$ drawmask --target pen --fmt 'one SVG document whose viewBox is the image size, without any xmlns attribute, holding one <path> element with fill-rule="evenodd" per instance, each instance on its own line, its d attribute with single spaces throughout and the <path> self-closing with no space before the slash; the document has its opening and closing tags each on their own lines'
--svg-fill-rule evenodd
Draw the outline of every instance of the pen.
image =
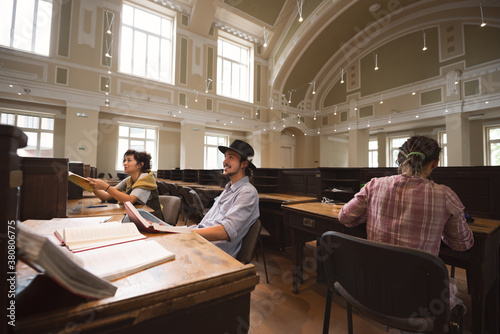
<svg viewBox="0 0 500 334">
<path fill-rule="evenodd" d="M 107 207 L 107 205 L 105 204 L 101 205 L 95 205 L 87 206 L 87 208 L 96 208 L 103 207 Z"/>
</svg>

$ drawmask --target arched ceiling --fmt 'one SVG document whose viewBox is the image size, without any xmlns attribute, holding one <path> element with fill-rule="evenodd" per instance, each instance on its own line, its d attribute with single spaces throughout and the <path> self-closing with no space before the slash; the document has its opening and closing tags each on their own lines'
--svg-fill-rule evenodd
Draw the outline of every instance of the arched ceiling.
<svg viewBox="0 0 500 334">
<path fill-rule="evenodd" d="M 264 31 L 269 34 L 266 39 L 268 46 L 262 49 L 262 58 L 267 60 L 270 71 L 270 81 L 274 93 L 282 94 L 288 98 L 289 92 L 294 93 L 290 106 L 295 107 L 306 99 L 314 103 L 314 109 L 319 109 L 332 91 L 336 91 L 333 87 L 335 82 L 340 79 L 341 69 L 347 68 L 355 59 L 373 57 L 373 52 L 397 38 L 408 36 L 417 41 L 421 39 L 421 35 L 414 35 L 425 29 L 429 29 L 429 43 L 436 43 L 438 37 L 435 27 L 444 22 L 458 19 L 475 25 L 481 22 L 480 4 L 482 4 L 485 20 L 498 28 L 500 24 L 500 0 L 303 0 L 302 12 L 303 22 L 299 22 L 298 0 L 179 0 L 173 1 L 191 9 L 190 28 L 200 34 L 208 35 L 209 30 L 214 22 L 260 45 L 264 43 Z M 313 82 L 317 94 L 312 95 Z M 166 0 L 151 0 L 159 3 Z"/>
</svg>

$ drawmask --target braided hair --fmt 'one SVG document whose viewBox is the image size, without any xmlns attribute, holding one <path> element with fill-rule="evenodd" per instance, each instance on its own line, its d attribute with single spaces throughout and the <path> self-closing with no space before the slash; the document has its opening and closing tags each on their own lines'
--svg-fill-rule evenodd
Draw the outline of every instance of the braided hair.
<svg viewBox="0 0 500 334">
<path fill-rule="evenodd" d="M 422 170 L 422 166 L 439 158 L 441 150 L 437 141 L 431 138 L 423 136 L 414 136 L 409 139 L 399 148 L 400 150 L 396 161 L 399 166 L 398 171 L 399 173 L 406 172 L 410 172 L 411 175 L 421 175 Z"/>
</svg>

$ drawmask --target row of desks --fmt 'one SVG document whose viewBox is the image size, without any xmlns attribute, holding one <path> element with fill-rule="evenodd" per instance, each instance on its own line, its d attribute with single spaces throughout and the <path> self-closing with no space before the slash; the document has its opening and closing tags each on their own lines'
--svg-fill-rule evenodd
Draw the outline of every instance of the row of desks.
<svg viewBox="0 0 500 334">
<path fill-rule="evenodd" d="M 113 281 L 118 288 L 115 296 L 97 300 L 91 300 L 71 294 L 43 275 L 38 275 L 33 269 L 22 262 L 18 262 L 16 268 L 16 326 L 12 328 L 14 333 L 83 332 L 114 332 L 127 333 L 168 331 L 178 333 L 246 333 L 249 329 L 250 295 L 260 280 L 255 268 L 252 264 L 244 265 L 195 233 L 181 234 L 145 234 L 149 238 L 153 238 L 174 254 L 176 259 Z M 121 220 L 126 212 L 122 204 L 103 203 L 96 197 L 86 197 L 82 199 L 68 201 L 68 217 L 72 218 L 94 216 L 113 216 L 112 220 Z M 71 222 L 58 220 L 26 221 L 29 227 L 56 242 L 53 232 L 57 229 L 71 225 Z M 136 206 L 148 211 L 152 211 L 148 206 Z M 90 206 L 102 204 L 106 207 L 87 208 Z"/>
<path fill-rule="evenodd" d="M 474 245 L 470 250 L 461 252 L 452 250 L 442 243 L 440 254 L 445 263 L 466 269 L 469 289 L 471 297 L 472 309 L 467 311 L 472 313 L 472 333 L 498 333 L 499 305 L 499 290 L 500 286 L 499 273 L 500 221 L 496 220 L 477 218 L 470 227 L 474 236 Z M 303 265 L 308 260 L 303 258 L 303 248 L 306 242 L 315 240 L 327 231 L 336 231 L 361 237 L 366 237 L 366 230 L 365 226 L 350 228 L 344 226 L 337 220 L 341 205 L 313 202 L 309 203 L 288 204 L 283 206 L 285 224 L 290 227 L 292 236 L 293 260 L 293 292 L 298 294 L 298 285 L 303 282 Z"/>
</svg>

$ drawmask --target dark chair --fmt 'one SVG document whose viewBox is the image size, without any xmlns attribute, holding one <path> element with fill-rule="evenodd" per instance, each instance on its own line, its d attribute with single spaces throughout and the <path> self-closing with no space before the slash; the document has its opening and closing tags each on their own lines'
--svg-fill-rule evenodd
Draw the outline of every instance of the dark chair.
<svg viewBox="0 0 500 334">
<path fill-rule="evenodd" d="M 183 186 L 179 188 L 179 193 L 181 200 L 182 203 L 181 208 L 183 219 L 183 221 L 184 219 L 186 226 L 188 221 L 195 209 L 194 208 L 192 197 L 189 193 L 189 191 L 193 190 L 192 188 L 184 186 Z"/>
<path fill-rule="evenodd" d="M 105 174 L 103 173 L 99 173 L 97 177 L 98 178 L 102 178 L 100 179 L 104 178 Z"/>
<path fill-rule="evenodd" d="M 171 225 L 176 225 L 178 220 L 181 207 L 181 200 L 179 197 L 173 196 L 164 195 L 160 195 L 159 198 L 160 203 L 162 206 L 163 217 L 165 222 Z"/>
<path fill-rule="evenodd" d="M 158 192 L 158 193 L 160 196 L 165 195 L 171 195 L 168 188 L 165 183 L 165 182 L 160 181 L 156 181 Z"/>
<path fill-rule="evenodd" d="M 178 186 L 174 183 L 165 183 L 165 184 L 168 189 L 169 194 L 172 196 L 180 196 Z"/>
<path fill-rule="evenodd" d="M 209 210 L 208 208 L 205 208 L 201 199 L 197 192 L 193 190 L 190 190 L 189 193 L 191 200 L 189 201 L 190 205 L 192 205 L 193 212 L 197 214 L 198 218 L 202 219 Z"/>
<path fill-rule="evenodd" d="M 320 260 L 324 262 L 325 274 L 328 284 L 323 333 L 328 333 L 332 299 L 332 294 L 335 290 L 347 303 L 349 333 L 353 333 L 352 320 L 352 306 L 373 320 L 391 327 L 410 332 L 429 333 L 462 333 L 463 307 L 458 305 L 450 313 L 449 298 L 449 280 L 447 268 L 442 260 L 429 253 L 414 249 L 371 241 L 335 232 L 325 232 L 320 239 L 319 252 Z"/>
<path fill-rule="evenodd" d="M 243 238 L 241 247 L 236 257 L 236 259 L 245 264 L 250 263 L 255 252 L 258 241 L 259 242 L 262 253 L 263 260 L 266 278 L 266 282 L 269 283 L 268 277 L 267 268 L 262 241 L 260 236 L 262 225 L 258 218 L 250 228 L 247 233 Z"/>
<path fill-rule="evenodd" d="M 109 179 L 113 179 L 113 177 L 111 173 L 107 173 L 109 178 Z"/>
</svg>

